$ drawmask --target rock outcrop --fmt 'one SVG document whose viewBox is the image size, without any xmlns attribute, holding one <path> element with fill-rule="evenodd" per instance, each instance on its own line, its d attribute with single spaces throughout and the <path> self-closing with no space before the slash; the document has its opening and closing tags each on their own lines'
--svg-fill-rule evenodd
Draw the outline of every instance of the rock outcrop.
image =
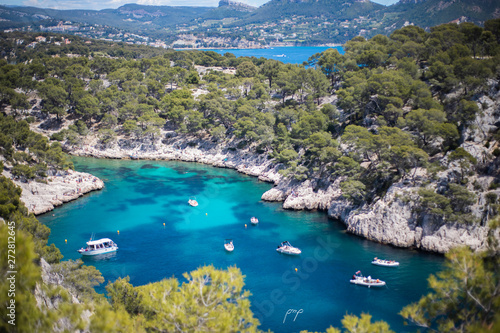
<svg viewBox="0 0 500 333">
<path fill-rule="evenodd" d="M 21 188 L 22 192 L 21 199 L 30 212 L 38 215 L 53 210 L 55 207 L 76 199 L 92 191 L 104 188 L 104 182 L 91 174 L 69 170 L 67 172 L 54 176 L 49 176 L 46 183 L 33 181 L 25 182 L 17 180 L 12 181 Z"/>
<path fill-rule="evenodd" d="M 69 290 L 63 286 L 64 277 L 60 274 L 54 272 L 52 266 L 46 262 L 42 257 L 40 260 L 40 265 L 42 281 L 36 284 L 34 292 L 35 299 L 38 307 L 49 310 L 57 310 L 63 302 L 67 302 L 78 305 L 82 304 L 78 298 Z M 52 327 L 52 332 L 66 332 L 70 331 L 75 332 L 88 332 L 88 329 L 79 329 L 74 326 L 68 318 L 64 317 L 57 320 Z M 81 311 L 80 318 L 86 327 L 87 326 L 93 313 L 84 307 Z M 55 293 L 47 291 L 54 288 L 61 288 L 58 292 Z M 62 293 L 70 296 L 68 300 L 63 299 Z"/>
</svg>

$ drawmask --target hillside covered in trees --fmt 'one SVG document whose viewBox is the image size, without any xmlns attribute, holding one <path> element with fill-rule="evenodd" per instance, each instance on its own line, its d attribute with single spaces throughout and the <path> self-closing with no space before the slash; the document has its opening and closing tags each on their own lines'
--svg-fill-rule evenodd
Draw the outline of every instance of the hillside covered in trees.
<svg viewBox="0 0 500 333">
<path fill-rule="evenodd" d="M 315 192 L 338 187 L 351 212 L 373 208 L 397 188 L 413 190 L 389 200 L 409 207 L 417 227 L 430 222 L 439 227 L 452 226 L 463 231 L 480 227 L 487 231 L 478 248 L 489 250 L 475 254 L 468 250 L 450 250 L 448 270 L 430 280 L 433 293 L 402 311 L 404 317 L 423 328 L 439 325 L 440 331 L 486 330 L 498 327 L 498 231 L 497 227 L 500 148 L 498 126 L 498 99 L 500 67 L 500 20 L 491 20 L 482 28 L 469 23 L 436 26 L 429 32 L 410 25 L 388 36 L 378 35 L 369 40 L 358 36 L 345 44 L 345 56 L 332 49 L 311 57 L 307 65 L 286 65 L 277 61 L 196 51 L 179 52 L 124 45 L 87 44 L 75 36 L 70 44 L 29 49 L 15 41 L 21 39 L 35 39 L 36 35 L 0 34 L 4 59 L 0 61 L 1 120 L 0 149 L 4 169 L 23 181 L 44 181 L 48 173 L 71 167 L 61 151 L 71 152 L 89 146 L 98 151 L 125 150 L 157 151 L 173 138 L 185 139 L 193 148 L 208 142 L 236 153 L 243 150 L 272 162 L 288 189 L 310 184 Z M 29 331 L 50 331 L 55 323 L 72 330 L 88 327 L 91 331 L 218 330 L 258 330 L 258 323 L 249 310 L 248 293 L 243 290 L 243 277 L 237 268 L 220 271 L 208 266 L 186 275 L 184 285 L 173 279 L 133 288 L 125 279 L 108 284 L 109 302 L 96 294 L 92 287 L 103 281 L 99 272 L 78 262 L 63 262 L 56 247 L 47 247 L 48 229 L 36 221 L 19 200 L 19 191 L 5 178 L 1 179 L 1 218 L 17 224 L 18 261 L 27 272 L 19 288 L 24 311 L 20 316 Z M 46 282 L 38 296 L 60 304 L 53 309 L 37 307 L 33 293 L 49 270 L 63 276 L 64 283 L 58 287 Z M 343 323 L 346 330 L 371 325 L 369 316 L 360 318 L 347 316 Z M 195 293 L 200 288 L 214 297 L 209 308 Z M 7 242 L 2 238 L 2 266 L 5 262 Z M 214 314 L 215 320 L 203 320 L 205 314 Z M 81 298 L 81 303 L 70 301 L 73 294 Z M 158 304 L 158 297 L 168 297 L 168 302 Z M 383 332 L 390 329 L 382 323 L 376 323 Z M 170 295 L 159 295 L 162 290 L 171 290 Z M 2 321 L 2 328 L 12 328 Z M 49 269 L 42 262 L 52 263 Z"/>
<path fill-rule="evenodd" d="M 458 0 L 445 2 L 438 0 L 408 1 L 402 0 L 391 6 L 386 6 L 370 1 L 346 0 L 303 0 L 299 1 L 279 0 L 272 0 L 257 8 L 233 1 L 220 1 L 218 7 L 156 6 L 127 4 L 115 9 L 93 10 L 60 10 L 31 7 L 14 7 L 0 6 L 0 28 L 42 32 L 49 31 L 61 31 L 90 38 L 154 45 L 158 47 L 221 48 L 254 48 L 276 46 L 321 45 L 342 44 L 359 35 L 369 38 L 378 34 L 389 35 L 396 30 L 407 25 L 416 25 L 422 27 L 427 31 L 433 26 L 452 22 L 468 22 L 483 26 L 485 21 L 497 18 L 500 8 L 496 0 Z"/>
<path fill-rule="evenodd" d="M 274 60 L 235 57 L 229 53 L 222 56 L 212 52 L 191 51 L 187 52 L 165 51 L 160 55 L 147 56 L 148 48 L 127 47 L 104 49 L 100 53 L 77 39 L 73 43 L 58 50 L 54 46 L 26 51 L 15 43 L 16 38 L 3 38 L 4 50 L 9 55 L 2 68 L 2 105 L 8 107 L 11 115 L 33 123 L 38 129 L 51 131 L 51 139 L 70 149 L 85 137 L 95 135 L 100 148 L 138 144 L 155 148 L 167 131 L 216 141 L 220 144 L 236 140 L 238 148 L 249 147 L 258 154 L 266 154 L 282 165 L 281 175 L 298 180 L 321 179 L 323 183 L 331 183 L 340 177 L 344 195 L 357 205 L 381 196 L 393 184 L 404 178 L 414 179 L 416 168 L 425 168 L 432 175 L 454 164 L 461 166 L 451 185 L 434 192 L 421 187 L 422 209 L 450 221 L 474 221 L 469 208 L 485 190 L 468 183 L 467 176 L 472 172 L 498 177 L 491 166 L 499 155 L 497 130 L 493 128 L 484 137 L 490 156 L 480 160 L 462 147 L 467 132 L 487 106 L 478 102 L 479 96 L 488 95 L 498 79 L 499 22 L 487 21 L 485 29 L 467 23 L 437 26 L 429 33 L 412 26 L 397 31 L 389 37 L 380 35 L 369 40 L 359 37 L 347 42 L 344 56 L 332 49 L 311 57 L 308 66 L 286 65 Z M 22 156 L 13 165 L 23 164 L 31 155 Z M 493 192 L 484 207 L 497 202 Z M 229 67 L 236 69 L 235 76 L 221 69 Z M 321 103 L 331 99 L 332 93 L 336 103 Z M 495 190 L 496 178 L 489 187 Z"/>
</svg>

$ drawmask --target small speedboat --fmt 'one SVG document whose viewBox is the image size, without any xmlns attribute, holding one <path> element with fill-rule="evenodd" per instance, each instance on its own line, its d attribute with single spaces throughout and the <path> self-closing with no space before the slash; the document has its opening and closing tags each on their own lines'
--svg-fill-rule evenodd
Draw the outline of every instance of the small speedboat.
<svg viewBox="0 0 500 333">
<path fill-rule="evenodd" d="M 357 271 L 352 277 L 350 281 L 350 283 L 358 285 L 366 286 L 369 288 L 373 286 L 374 287 L 381 287 L 386 285 L 386 282 L 379 279 L 372 279 L 371 276 L 366 277 L 362 276 L 360 271 Z"/>
<path fill-rule="evenodd" d="M 371 263 L 375 265 L 389 267 L 395 267 L 399 266 L 399 262 L 392 260 L 378 259 L 376 256 Z"/>
<path fill-rule="evenodd" d="M 232 252 L 234 249 L 234 245 L 232 240 L 230 239 L 226 239 L 224 245 L 225 250 L 229 252 Z"/>
<path fill-rule="evenodd" d="M 87 246 L 86 248 L 82 248 L 76 251 L 85 256 L 91 256 L 96 255 L 113 252 L 117 251 L 118 247 L 116 243 L 114 243 L 110 238 L 105 238 L 97 240 L 92 240 L 92 237 L 90 241 L 86 242 Z"/>
<path fill-rule="evenodd" d="M 195 197 L 191 197 L 188 201 L 189 205 L 190 205 L 194 207 L 198 206 L 198 202 L 197 202 Z"/>
<path fill-rule="evenodd" d="M 250 222 L 254 225 L 255 225 L 259 223 L 259 220 L 255 217 L 251 217 Z"/>
<path fill-rule="evenodd" d="M 284 241 L 277 247 L 277 251 L 284 254 L 294 255 L 298 255 L 301 254 L 301 250 L 298 248 L 292 246 L 288 241 Z"/>
</svg>

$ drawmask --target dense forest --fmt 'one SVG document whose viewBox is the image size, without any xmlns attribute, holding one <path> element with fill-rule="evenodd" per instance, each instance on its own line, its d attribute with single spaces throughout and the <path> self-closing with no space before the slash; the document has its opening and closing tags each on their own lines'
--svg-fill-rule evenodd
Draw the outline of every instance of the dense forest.
<svg viewBox="0 0 500 333">
<path fill-rule="evenodd" d="M 469 23 L 437 26 L 428 33 L 416 26 L 407 26 L 388 37 L 379 35 L 369 40 L 357 37 L 345 44 L 345 55 L 340 55 L 334 48 L 312 56 L 306 65 L 292 65 L 262 58 L 235 58 L 230 52 L 222 56 L 214 52 L 188 51 L 152 51 L 148 48 L 124 45 L 106 46 L 97 52 L 99 45 L 87 45 L 79 39 L 59 49 L 53 44 L 42 44 L 27 52 L 11 38 L 4 38 L 2 48 L 8 56 L 1 67 L 2 106 L 9 106 L 12 115 L 34 121 L 34 115 L 23 116 L 39 98 L 38 120 L 44 129 L 61 129 L 50 137 L 64 145 L 77 145 L 84 136 L 97 135 L 102 149 L 129 140 L 154 146 L 163 130 L 224 142 L 239 140 L 238 148 L 251 146 L 259 154 L 265 153 L 283 165 L 282 175 L 299 180 L 320 179 L 328 182 L 343 176 L 342 193 L 356 203 L 368 202 L 381 195 L 396 181 L 412 176 L 417 167 L 426 168 L 433 174 L 447 167 L 433 161 L 433 157 L 449 153 L 448 164 L 459 163 L 462 171 L 456 182 L 440 193 L 421 190 L 422 207 L 450 221 L 472 220 L 468 210 L 476 196 L 466 188 L 468 172 L 481 169 L 477 159 L 459 147 L 465 131 L 482 111 L 473 97 L 488 93 L 490 80 L 499 80 L 499 20 L 491 20 L 482 28 Z M 24 176 L 33 180 L 38 172 L 19 166 L 30 156 L 17 154 L 14 167 L 26 170 Z M 198 72 L 194 66 L 236 68 L 236 75 L 219 70 Z M 333 94 L 338 97 L 336 105 L 320 102 Z M 497 142 L 498 132 L 489 133 L 488 142 Z M 193 89 L 203 90 L 203 94 L 195 98 Z M 500 156 L 500 148 L 492 153 Z"/>
<path fill-rule="evenodd" d="M 500 20 L 490 20 L 482 28 L 469 23 L 440 25 L 428 31 L 410 25 L 388 36 L 378 35 L 368 40 L 358 36 L 344 45 L 344 56 L 333 49 L 314 55 L 303 65 L 292 65 L 262 58 L 237 58 L 229 52 L 222 56 L 214 52 L 160 50 L 122 44 L 88 43 L 78 37 L 66 36 L 72 43 L 59 45 L 50 42 L 62 36 L 46 33 L 47 42 L 41 42 L 31 49 L 15 41 L 20 39 L 35 41 L 36 34 L 0 34 L 0 42 L 3 58 L 0 62 L 0 127 L 0 149 L 3 167 L 15 178 L 25 181 L 45 181 L 46 176 L 73 167 L 61 151 L 78 147 L 85 138 L 97 137 L 97 148 L 104 150 L 114 146 L 142 145 L 153 151 L 168 133 L 251 150 L 256 154 L 264 154 L 281 166 L 281 175 L 298 182 L 313 178 L 323 185 L 341 179 L 342 195 L 356 205 L 372 202 L 383 195 L 391 185 L 402 180 L 414 183 L 417 169 L 425 169 L 432 176 L 452 165 L 460 170 L 451 181 L 437 189 L 424 182 L 419 191 L 421 211 L 439 218 L 445 223 L 490 223 L 492 232 L 498 227 L 498 196 L 488 191 L 485 208 L 489 215 L 483 220 L 473 216 L 470 209 L 483 190 L 467 179 L 475 172 L 497 177 L 486 191 L 495 190 L 500 182 L 498 170 L 480 161 L 460 146 L 467 130 L 486 106 L 478 103 L 478 97 L 499 89 L 500 71 Z M 186 274 L 182 284 L 174 278 L 134 288 L 125 277 L 107 285 L 109 301 L 92 289 L 104 280 L 99 272 L 79 261 L 63 261 L 57 247 L 47 245 L 49 230 L 29 214 L 19 198 L 21 192 L 4 176 L 0 182 L 0 217 L 16 224 L 17 264 L 23 267 L 23 280 L 19 282 L 18 314 L 20 331 L 51 331 L 54 325 L 65 325 L 71 330 L 88 328 L 92 331 L 185 331 L 198 330 L 257 331 L 259 322 L 253 316 L 241 273 L 236 267 L 221 271 L 208 266 Z M 410 323 L 440 331 L 485 331 L 498 329 L 499 285 L 499 249 L 494 237 L 490 237 L 489 251 L 478 253 L 459 248 L 447 254 L 448 268 L 429 280 L 433 292 L 400 312 Z M 51 271 L 64 276 L 62 286 L 44 284 L 39 293 L 60 305 L 52 309 L 37 306 L 33 293 L 41 280 L 40 258 L 51 264 Z M 369 315 L 345 317 L 342 323 L 348 333 L 362 328 L 390 332 L 388 325 L 381 322 L 372 323 Z M 492 159 L 500 157 L 500 133 L 496 130 L 487 134 L 487 146 L 494 147 Z M 6 274 L 7 240 L 2 238 L 2 273 Z M 30 125 L 39 132 L 50 133 L 49 139 L 30 130 Z M 2 315 L 2 330 L 12 330 Z M 79 304 L 72 302 L 70 295 L 76 295 L 83 301 Z M 1 292 L 2 304 L 8 301 L 7 292 Z M 2 281 L 2 290 L 9 287 Z"/>
</svg>

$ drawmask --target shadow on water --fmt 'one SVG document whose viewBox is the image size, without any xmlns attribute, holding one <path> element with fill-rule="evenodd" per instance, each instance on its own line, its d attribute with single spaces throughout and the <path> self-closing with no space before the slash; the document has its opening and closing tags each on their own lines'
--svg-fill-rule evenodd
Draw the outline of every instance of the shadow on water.
<svg viewBox="0 0 500 333">
<path fill-rule="evenodd" d="M 143 169 L 159 169 L 159 167 L 157 166 L 155 166 L 151 164 L 147 164 L 145 165 L 144 165 L 140 168 Z"/>
</svg>

